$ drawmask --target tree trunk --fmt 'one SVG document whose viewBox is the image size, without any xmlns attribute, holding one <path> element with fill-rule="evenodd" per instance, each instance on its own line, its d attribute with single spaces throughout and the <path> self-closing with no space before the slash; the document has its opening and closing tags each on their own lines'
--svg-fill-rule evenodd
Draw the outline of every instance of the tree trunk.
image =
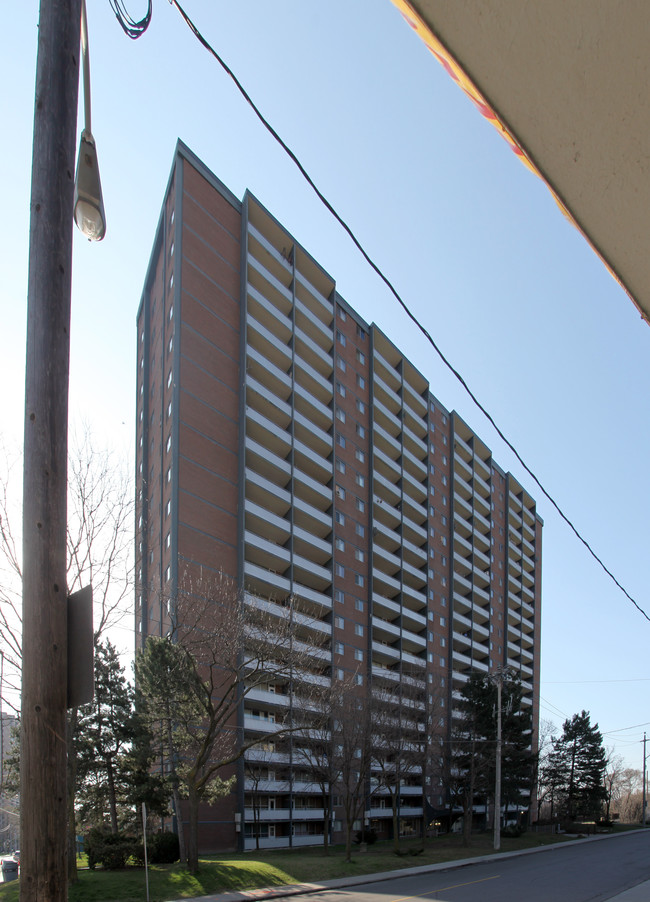
<svg viewBox="0 0 650 902">
<path fill-rule="evenodd" d="M 346 812 L 346 844 L 345 849 L 346 855 L 345 859 L 347 863 L 351 861 L 351 847 L 352 841 L 351 837 L 352 829 L 352 820 L 350 817 L 348 812 Z"/>
<path fill-rule="evenodd" d="M 391 794 L 392 812 L 393 838 L 393 847 L 395 852 L 398 853 L 400 849 L 398 817 L 398 796 Z"/>
<path fill-rule="evenodd" d="M 178 779 L 174 776 L 172 783 L 172 796 L 176 819 L 177 833 L 179 841 L 179 856 L 181 861 L 186 860 L 186 853 L 185 842 L 182 818 L 180 795 L 178 789 Z"/>
<path fill-rule="evenodd" d="M 188 869 L 191 874 L 197 874 L 199 869 L 198 862 L 198 829 L 199 799 L 194 786 L 190 785 L 188 797 L 189 807 L 189 832 L 187 854 L 187 863 Z"/>
<path fill-rule="evenodd" d="M 108 788 L 109 808 L 111 824 L 111 829 L 114 834 L 118 833 L 118 823 L 114 771 L 112 755 L 107 758 L 107 772 Z"/>
<path fill-rule="evenodd" d="M 330 801 L 328 792 L 323 792 L 323 799 L 324 823 L 323 848 L 324 855 L 328 855 L 329 847 L 329 836 L 330 814 Z"/>
<path fill-rule="evenodd" d="M 178 778 L 175 768 L 175 752 L 174 748 L 171 713 L 166 722 L 169 753 L 171 769 L 170 777 L 171 779 L 173 804 L 176 815 L 177 833 L 179 841 L 179 852 L 180 860 L 184 861 L 186 857 L 186 853 L 180 801 L 180 797 L 178 789 Z"/>
</svg>

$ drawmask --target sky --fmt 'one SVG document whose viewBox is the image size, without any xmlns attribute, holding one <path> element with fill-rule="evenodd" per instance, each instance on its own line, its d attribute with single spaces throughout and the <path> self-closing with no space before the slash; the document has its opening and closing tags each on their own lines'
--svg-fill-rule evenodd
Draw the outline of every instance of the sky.
<svg viewBox="0 0 650 902">
<path fill-rule="evenodd" d="M 647 391 L 650 329 L 576 229 L 563 217 L 545 185 L 530 173 L 429 53 L 388 0 L 296 0 L 184 1 L 184 8 L 244 84 L 245 88 L 476 394 L 550 494 L 642 608 L 650 614 L 647 586 L 650 432 Z M 88 422 L 97 439 L 133 457 L 135 417 L 135 317 L 177 139 L 181 138 L 240 199 L 248 187 L 335 279 L 340 293 L 369 322 L 374 321 L 427 377 L 438 400 L 461 415 L 537 501 L 543 527 L 541 716 L 557 724 L 585 708 L 604 734 L 604 741 L 632 767 L 641 768 L 643 731 L 650 730 L 649 624 L 587 553 L 300 176 L 295 166 L 263 129 L 228 77 L 195 39 L 171 4 L 156 0 L 149 30 L 136 42 L 124 36 L 107 0 L 93 0 L 88 8 L 93 120 L 108 224 L 105 241 L 92 245 L 75 230 L 71 343 L 70 422 Z M 0 60 L 4 215 L 0 217 L 2 441 L 16 448 L 22 440 L 30 178 L 38 9 L 36 0 L 14 5 Z M 145 14 L 146 0 L 125 0 L 134 19 Z M 129 649 L 133 638 L 125 628 L 118 640 Z"/>
</svg>

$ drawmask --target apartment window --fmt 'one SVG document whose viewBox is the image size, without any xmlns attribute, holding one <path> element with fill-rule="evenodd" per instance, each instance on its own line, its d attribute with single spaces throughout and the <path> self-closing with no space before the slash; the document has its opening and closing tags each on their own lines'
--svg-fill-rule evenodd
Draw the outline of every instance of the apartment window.
<svg viewBox="0 0 650 902">
<path fill-rule="evenodd" d="M 355 635 L 359 636 L 359 637 L 363 636 L 364 632 L 364 628 L 363 625 L 356 623 L 354 629 Z"/>
<path fill-rule="evenodd" d="M 356 502 L 356 506 L 358 511 L 363 512 L 365 509 L 365 502 L 357 497 Z"/>
<path fill-rule="evenodd" d="M 336 642 L 335 645 L 335 653 L 340 654 L 344 654 L 344 644 L 341 642 Z"/>
<path fill-rule="evenodd" d="M 366 332 L 365 331 L 361 326 L 357 324 L 356 328 L 356 332 L 357 336 L 358 337 L 362 340 L 365 340 L 366 336 Z"/>
<path fill-rule="evenodd" d="M 359 399 L 356 399 L 356 404 L 357 410 L 361 413 L 365 413 L 365 403 Z"/>
<path fill-rule="evenodd" d="M 435 496 L 435 487 L 432 483 L 429 487 L 429 491 L 431 496 Z"/>
<path fill-rule="evenodd" d="M 167 381 L 167 387 L 170 388 L 172 384 L 172 378 L 173 380 L 172 371 L 171 369 L 168 374 Z"/>
<path fill-rule="evenodd" d="M 341 357 L 337 357 L 337 364 L 339 368 L 342 372 L 346 372 L 346 364 L 345 360 Z"/>
<path fill-rule="evenodd" d="M 360 586 L 358 587 L 363 587 L 365 583 L 365 580 L 363 576 L 359 574 L 355 574 L 355 585 Z"/>
<path fill-rule="evenodd" d="M 446 486 L 447 484 L 447 477 L 448 476 L 444 475 L 442 477 L 442 482 L 443 486 Z"/>
<path fill-rule="evenodd" d="M 356 523 L 355 527 L 355 531 L 358 536 L 363 537 L 365 534 L 365 527 L 361 524 Z"/>
<path fill-rule="evenodd" d="M 168 317 L 169 321 L 171 322 L 173 318 L 173 312 L 174 310 L 173 303 L 170 307 Z"/>
<path fill-rule="evenodd" d="M 175 248 L 174 241 L 172 241 L 170 247 L 170 257 L 172 257 L 174 253 Z"/>
<path fill-rule="evenodd" d="M 171 537 L 170 532 L 168 532 L 165 539 L 165 548 L 169 550 L 171 543 Z"/>
<path fill-rule="evenodd" d="M 337 432 L 336 437 L 337 443 L 339 446 L 344 448 L 346 445 L 346 439 L 341 433 Z"/>
<path fill-rule="evenodd" d="M 430 466 L 430 470 L 431 474 L 435 474 L 435 467 L 433 463 L 431 463 Z"/>
<path fill-rule="evenodd" d="M 355 478 L 356 484 L 360 486 L 361 487 L 365 486 L 365 477 L 361 474 L 357 473 Z"/>
<path fill-rule="evenodd" d="M 344 334 L 339 330 L 337 330 L 336 335 L 337 341 L 342 345 L 340 346 L 345 346 L 346 344 L 346 339 Z"/>
<path fill-rule="evenodd" d="M 440 637 L 440 643 L 441 647 L 445 647 L 446 645 L 446 641 L 445 637 Z"/>
<path fill-rule="evenodd" d="M 448 545 L 447 544 L 447 539 L 445 536 L 441 536 L 441 544 L 444 546 Z"/>
<path fill-rule="evenodd" d="M 443 414 L 442 417 L 442 421 L 443 425 L 446 425 L 447 423 L 447 416 Z"/>
<path fill-rule="evenodd" d="M 167 518 L 170 514 L 171 508 L 171 502 L 172 501 L 168 500 L 165 507 L 165 515 Z"/>
<path fill-rule="evenodd" d="M 340 616 L 336 616 L 335 619 L 335 627 L 339 629 L 344 629 L 344 618 Z"/>
<path fill-rule="evenodd" d="M 355 610 L 360 611 L 358 612 L 363 612 L 365 607 L 364 602 L 360 599 L 356 598 L 358 599 L 355 599 Z"/>
<path fill-rule="evenodd" d="M 443 466 L 444 465 L 446 466 L 448 462 L 447 457 L 446 455 L 442 455 Z"/>
<path fill-rule="evenodd" d="M 164 576 L 166 584 L 170 580 L 171 576 L 171 569 L 169 565 L 165 570 L 165 574 Z"/>
<path fill-rule="evenodd" d="M 358 448 L 355 452 L 355 458 L 360 462 L 364 462 L 365 460 L 365 452 L 359 449 Z"/>
<path fill-rule="evenodd" d="M 337 471 L 343 474 L 346 472 L 346 466 L 344 461 L 343 461 L 339 458 L 337 458 L 336 463 L 336 467 Z"/>
<path fill-rule="evenodd" d="M 447 582 L 446 577 L 443 576 L 441 579 L 441 584 L 444 586 L 446 586 Z"/>
<path fill-rule="evenodd" d="M 170 337 L 168 344 L 168 353 L 171 353 L 173 346 L 173 337 L 174 336 Z"/>
<path fill-rule="evenodd" d="M 440 665 L 444 667 L 446 664 L 445 658 L 444 656 L 440 656 Z"/>
<path fill-rule="evenodd" d="M 363 651 L 359 649 L 355 649 L 354 656 L 356 661 L 362 662 L 364 657 L 363 652 Z"/>
<path fill-rule="evenodd" d="M 347 396 L 346 395 L 346 389 L 344 385 L 339 381 L 337 381 L 337 390 L 339 394 L 343 397 Z"/>
<path fill-rule="evenodd" d="M 365 436 L 365 427 L 357 423 L 356 427 L 356 431 L 360 438 L 364 438 Z"/>
<path fill-rule="evenodd" d="M 345 500 L 346 492 L 345 494 L 345 489 L 341 486 L 337 484 L 335 488 L 335 493 L 337 497 L 341 500 Z"/>
<path fill-rule="evenodd" d="M 366 361 L 366 359 L 365 354 L 358 350 L 356 352 L 356 356 L 357 360 L 360 364 L 365 365 Z"/>
<path fill-rule="evenodd" d="M 443 515 L 441 518 L 441 523 L 446 526 L 447 524 L 447 517 Z"/>
<path fill-rule="evenodd" d="M 346 415 L 344 410 L 341 408 L 337 406 L 336 411 L 336 416 L 341 422 L 345 423 L 346 419 Z"/>
<path fill-rule="evenodd" d="M 366 381 L 364 377 L 358 374 L 357 375 L 356 379 L 358 387 L 362 389 L 365 389 L 366 385 Z"/>
<path fill-rule="evenodd" d="M 169 284 L 170 291 L 173 287 L 174 283 L 174 274 L 172 273 L 170 277 Z"/>
<path fill-rule="evenodd" d="M 355 549 L 355 559 L 360 562 L 363 562 L 365 558 L 365 552 L 359 549 Z"/>
<path fill-rule="evenodd" d="M 339 603 L 344 603 L 345 597 L 344 598 L 344 593 L 343 591 L 339 589 L 335 589 L 334 594 L 334 600 Z"/>
<path fill-rule="evenodd" d="M 344 578 L 345 574 L 345 569 L 343 564 L 337 563 L 335 566 L 335 572 L 338 577 Z"/>
<path fill-rule="evenodd" d="M 172 409 L 172 402 L 170 401 L 167 408 L 167 418 L 169 418 L 171 417 Z"/>
<path fill-rule="evenodd" d="M 447 497 L 448 496 L 444 495 L 442 497 L 442 502 L 443 506 L 447 507 Z"/>
<path fill-rule="evenodd" d="M 344 525 L 345 523 L 345 518 L 344 514 L 339 511 L 335 511 L 335 519 L 336 523 L 340 525 Z"/>
<path fill-rule="evenodd" d="M 444 616 L 440 616 L 440 624 L 443 628 L 444 627 L 446 626 L 446 619 Z"/>
<path fill-rule="evenodd" d="M 340 319 L 344 322 L 346 321 L 347 317 L 345 310 L 340 306 L 337 306 L 337 312 Z"/>
<path fill-rule="evenodd" d="M 344 672 L 341 668 L 337 668 L 336 671 L 336 678 L 341 681 L 344 679 Z"/>
<path fill-rule="evenodd" d="M 357 685 L 363 685 L 363 676 L 360 674 L 356 674 L 355 679 Z M 360 750 L 358 750 L 359 752 L 360 754 Z"/>
<path fill-rule="evenodd" d="M 171 468 L 170 466 L 167 470 L 166 475 L 166 481 L 168 484 L 171 480 Z"/>
</svg>

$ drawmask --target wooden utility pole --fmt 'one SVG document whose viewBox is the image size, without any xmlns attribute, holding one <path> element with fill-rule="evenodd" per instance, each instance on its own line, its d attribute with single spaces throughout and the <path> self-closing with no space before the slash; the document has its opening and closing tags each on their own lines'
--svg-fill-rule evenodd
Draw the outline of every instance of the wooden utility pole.
<svg viewBox="0 0 650 902">
<path fill-rule="evenodd" d="M 31 195 L 24 450 L 22 700 L 21 733 L 21 902 L 64 902 L 67 898 L 66 844 L 66 726 L 67 652 L 66 520 L 69 353 L 73 206 L 80 39 L 80 0 L 40 0 L 35 101 Z"/>
</svg>

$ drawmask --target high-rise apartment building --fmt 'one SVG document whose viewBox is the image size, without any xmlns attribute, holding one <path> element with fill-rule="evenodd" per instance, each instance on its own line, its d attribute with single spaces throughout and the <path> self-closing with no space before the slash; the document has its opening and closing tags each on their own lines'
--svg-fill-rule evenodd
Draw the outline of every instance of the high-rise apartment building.
<svg viewBox="0 0 650 902">
<path fill-rule="evenodd" d="M 138 315 L 137 450 L 138 509 L 137 642 L 172 631 L 179 588 L 188 576 L 223 571 L 232 576 L 248 595 L 280 608 L 290 596 L 320 641 L 313 648 L 320 681 L 336 680 L 353 673 L 360 692 L 394 691 L 406 673 L 439 708 L 435 721 L 441 738 L 451 735 L 457 694 L 471 672 L 487 673 L 504 664 L 519 674 L 534 724 L 538 722 L 542 524 L 533 499 L 515 477 L 499 468 L 487 446 L 458 415 L 445 409 L 432 393 L 428 381 L 377 325 L 366 323 L 338 293 L 334 280 L 249 192 L 239 201 L 185 146 L 178 144 Z M 305 765 L 270 740 L 246 753 L 248 764 L 259 763 L 256 782 L 240 767 L 238 791 L 201 820 L 203 847 L 252 846 L 252 806 L 257 804 L 262 846 L 317 843 L 326 828 L 318 790 Z M 240 727 L 248 734 L 272 736 L 276 715 L 291 703 L 285 687 L 270 685 L 245 697 Z M 419 829 L 423 816 L 422 780 L 403 780 L 399 802 L 399 829 L 405 833 Z M 391 806 L 380 790 L 368 797 L 364 817 L 381 835 L 390 832 Z M 445 785 L 427 787 L 427 798 L 433 809 L 445 805 Z M 340 812 L 334 814 L 333 836 L 340 835 Z"/>
</svg>

